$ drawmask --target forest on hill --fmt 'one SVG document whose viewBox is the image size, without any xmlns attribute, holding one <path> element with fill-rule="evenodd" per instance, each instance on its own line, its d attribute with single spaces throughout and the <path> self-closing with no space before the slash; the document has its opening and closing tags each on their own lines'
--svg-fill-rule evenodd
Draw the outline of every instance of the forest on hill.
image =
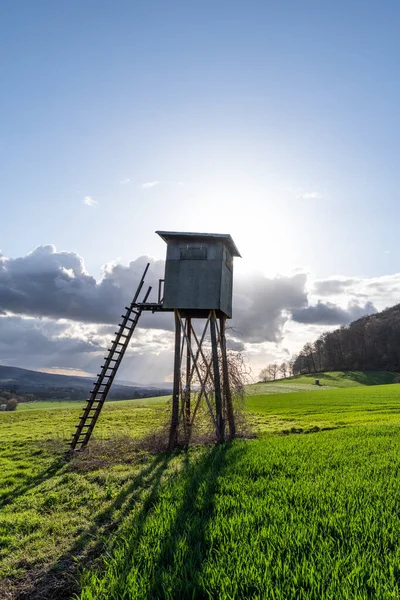
<svg viewBox="0 0 400 600">
<path fill-rule="evenodd" d="M 364 371 L 373 370 L 400 371 L 400 303 L 379 313 L 361 318 L 332 332 L 325 332 L 313 343 L 306 343 L 300 353 L 294 360 L 292 369 L 294 375 L 325 371 Z"/>
</svg>

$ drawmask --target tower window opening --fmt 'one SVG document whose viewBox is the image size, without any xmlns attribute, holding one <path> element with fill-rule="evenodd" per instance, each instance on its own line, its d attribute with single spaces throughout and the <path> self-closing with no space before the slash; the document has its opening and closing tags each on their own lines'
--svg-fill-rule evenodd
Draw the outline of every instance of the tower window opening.
<svg viewBox="0 0 400 600">
<path fill-rule="evenodd" d="M 207 260 L 207 247 L 201 246 L 191 246 L 187 245 L 187 246 L 180 249 L 180 260 Z"/>
</svg>

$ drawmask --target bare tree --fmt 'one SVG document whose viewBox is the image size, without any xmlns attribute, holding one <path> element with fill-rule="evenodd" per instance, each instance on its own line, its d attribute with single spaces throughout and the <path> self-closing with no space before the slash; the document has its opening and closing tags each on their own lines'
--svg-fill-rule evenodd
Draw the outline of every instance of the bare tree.
<svg viewBox="0 0 400 600">
<path fill-rule="evenodd" d="M 297 355 L 293 355 L 287 363 L 288 371 L 290 377 L 292 377 L 294 374 L 294 365 L 297 359 Z"/>
<path fill-rule="evenodd" d="M 269 367 L 266 367 L 261 370 L 259 375 L 260 381 L 265 382 L 269 381 L 271 378 L 268 368 Z"/>
<path fill-rule="evenodd" d="M 278 365 L 275 363 L 271 363 L 267 368 L 272 380 L 276 381 L 276 377 L 278 373 Z"/>
<path fill-rule="evenodd" d="M 309 366 L 309 373 L 314 372 L 316 372 L 315 360 L 314 359 L 313 347 L 311 343 L 306 343 L 303 349 L 303 351 L 306 357 L 307 362 Z"/>
<path fill-rule="evenodd" d="M 283 376 L 281 377 L 285 378 L 287 377 L 288 367 L 287 363 L 285 362 L 283 362 L 279 367 L 279 373 Z"/>
</svg>

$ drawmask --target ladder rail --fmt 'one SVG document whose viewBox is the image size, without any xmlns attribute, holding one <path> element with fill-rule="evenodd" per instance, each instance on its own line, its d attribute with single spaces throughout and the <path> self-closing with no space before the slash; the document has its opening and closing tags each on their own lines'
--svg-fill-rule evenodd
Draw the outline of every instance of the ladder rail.
<svg viewBox="0 0 400 600">
<path fill-rule="evenodd" d="M 101 367 L 100 371 L 97 375 L 97 379 L 91 391 L 85 408 L 70 444 L 70 451 L 75 450 L 79 444 L 81 449 L 88 443 L 112 384 L 129 343 L 140 317 L 142 313 L 142 307 L 137 306 L 136 302 L 144 284 L 144 280 L 149 267 L 149 262 L 145 269 L 133 299 L 129 307 L 126 307 L 126 311 L 125 315 L 121 315 L 122 319 L 114 340 L 108 350 L 108 355 L 104 357 L 104 363 Z M 145 303 L 152 289 L 150 285 L 144 298 Z"/>
</svg>

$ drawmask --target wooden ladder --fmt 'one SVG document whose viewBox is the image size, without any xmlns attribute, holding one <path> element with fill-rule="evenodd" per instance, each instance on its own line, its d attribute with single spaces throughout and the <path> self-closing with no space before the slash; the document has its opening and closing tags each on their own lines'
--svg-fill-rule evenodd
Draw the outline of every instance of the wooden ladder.
<svg viewBox="0 0 400 600">
<path fill-rule="evenodd" d="M 91 436 L 96 423 L 109 391 L 142 312 L 142 307 L 137 305 L 136 303 L 143 286 L 145 277 L 149 267 L 149 262 L 144 271 L 143 275 L 130 306 L 125 307 L 126 312 L 122 317 L 122 321 L 119 325 L 119 329 L 115 333 L 115 338 L 108 350 L 108 354 L 105 358 L 100 373 L 97 374 L 97 379 L 92 389 L 84 411 L 80 418 L 79 424 L 76 427 L 76 431 L 70 443 L 70 451 L 79 450 L 83 448 L 88 442 Z M 149 295 L 152 288 L 149 287 L 142 302 L 145 303 Z"/>
</svg>

